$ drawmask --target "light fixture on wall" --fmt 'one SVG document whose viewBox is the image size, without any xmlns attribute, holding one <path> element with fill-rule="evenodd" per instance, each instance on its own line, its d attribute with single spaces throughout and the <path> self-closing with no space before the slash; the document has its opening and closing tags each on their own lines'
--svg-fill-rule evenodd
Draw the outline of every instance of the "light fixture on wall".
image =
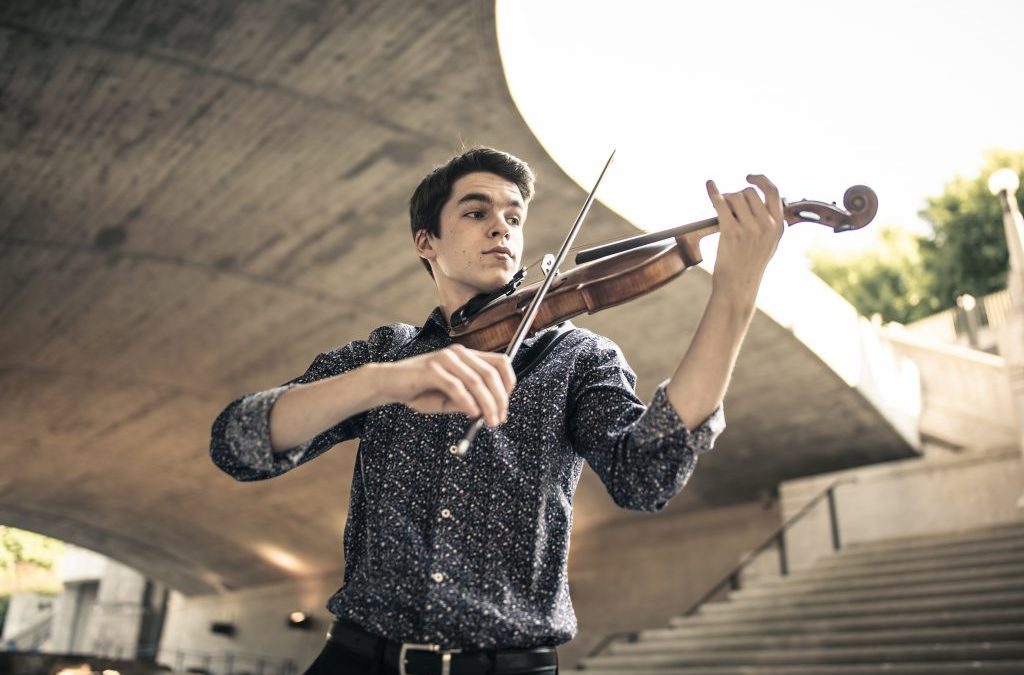
<svg viewBox="0 0 1024 675">
<path fill-rule="evenodd" d="M 224 635 L 229 637 L 234 636 L 236 629 L 234 624 L 226 622 L 212 622 L 210 628 L 210 632 L 216 634 Z"/>
<path fill-rule="evenodd" d="M 288 628 L 303 630 L 308 630 L 312 628 L 314 623 L 313 618 L 300 611 L 293 611 L 288 616 L 286 620 L 286 624 Z"/>
</svg>

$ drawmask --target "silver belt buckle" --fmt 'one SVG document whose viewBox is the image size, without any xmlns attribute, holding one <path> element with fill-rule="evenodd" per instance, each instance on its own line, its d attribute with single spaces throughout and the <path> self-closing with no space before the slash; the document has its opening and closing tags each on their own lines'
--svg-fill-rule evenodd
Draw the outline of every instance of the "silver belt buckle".
<svg viewBox="0 0 1024 675">
<path fill-rule="evenodd" d="M 442 659 L 442 668 L 441 675 L 450 675 L 451 661 L 451 655 L 457 653 L 461 652 L 461 650 L 441 650 L 440 645 L 429 644 L 402 643 L 399 655 L 399 671 L 400 675 L 409 675 L 406 670 L 406 655 L 409 650 L 421 650 L 440 654 Z"/>
</svg>

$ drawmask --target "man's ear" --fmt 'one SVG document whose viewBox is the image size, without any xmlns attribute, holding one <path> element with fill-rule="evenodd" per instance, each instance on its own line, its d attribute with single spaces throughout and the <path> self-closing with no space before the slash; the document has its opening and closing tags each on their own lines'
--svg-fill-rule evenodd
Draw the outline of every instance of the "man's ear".
<svg viewBox="0 0 1024 675">
<path fill-rule="evenodd" d="M 423 259 L 430 261 L 436 259 L 436 251 L 433 246 L 431 237 L 426 229 L 420 229 L 415 234 L 414 240 L 418 255 Z"/>
</svg>

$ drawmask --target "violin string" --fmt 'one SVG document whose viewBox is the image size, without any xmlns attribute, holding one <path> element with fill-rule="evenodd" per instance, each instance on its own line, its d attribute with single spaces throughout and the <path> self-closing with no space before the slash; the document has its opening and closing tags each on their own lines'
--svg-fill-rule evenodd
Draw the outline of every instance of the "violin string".
<svg viewBox="0 0 1024 675">
<path fill-rule="evenodd" d="M 573 246 L 569 251 L 571 253 L 576 253 L 583 250 L 600 246 L 618 241 L 624 238 L 623 236 L 619 236 L 615 237 L 611 237 L 606 239 Z M 522 269 L 528 270 L 542 262 L 545 254 L 532 262 L 528 265 L 523 267 Z M 636 233 L 637 234 L 645 234 L 644 230 Z M 625 235 L 628 236 L 635 236 L 633 235 Z"/>
</svg>

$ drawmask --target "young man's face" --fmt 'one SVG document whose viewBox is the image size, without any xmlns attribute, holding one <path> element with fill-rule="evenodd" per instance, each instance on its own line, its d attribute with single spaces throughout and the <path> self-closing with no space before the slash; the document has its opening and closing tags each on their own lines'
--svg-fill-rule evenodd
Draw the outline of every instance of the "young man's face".
<svg viewBox="0 0 1024 675">
<path fill-rule="evenodd" d="M 523 227 L 527 214 L 527 207 L 516 184 L 492 173 L 477 172 L 464 175 L 453 184 L 450 198 L 443 207 L 440 216 L 440 237 L 434 237 L 421 230 L 416 236 L 418 253 L 432 262 L 435 278 L 439 286 L 446 285 L 459 293 L 474 294 L 491 291 L 507 283 L 521 265 L 524 240 Z"/>
</svg>

